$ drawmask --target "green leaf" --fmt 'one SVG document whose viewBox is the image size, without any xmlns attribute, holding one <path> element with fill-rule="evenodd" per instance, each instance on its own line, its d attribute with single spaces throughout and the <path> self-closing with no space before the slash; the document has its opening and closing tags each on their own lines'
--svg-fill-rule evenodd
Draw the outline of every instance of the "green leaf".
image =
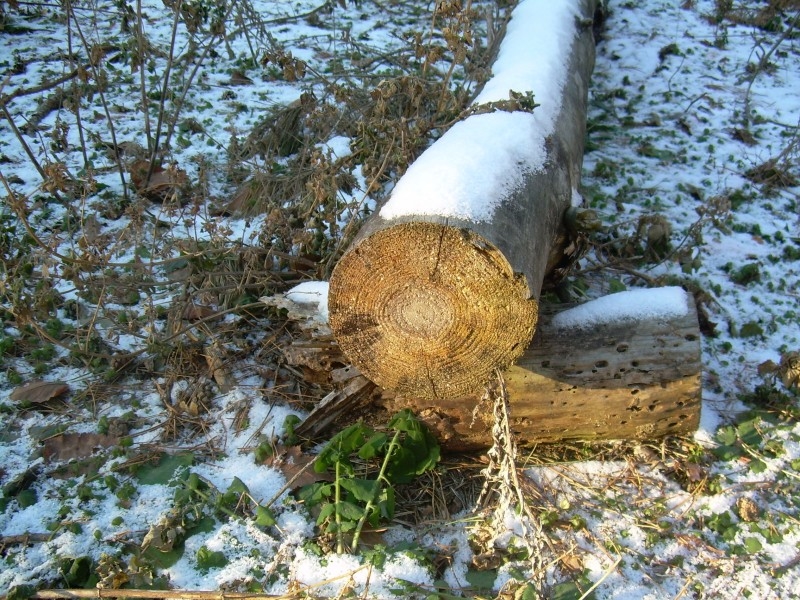
<svg viewBox="0 0 800 600">
<path fill-rule="evenodd" d="M 468 583 L 474 588 L 478 590 L 490 590 L 492 589 L 497 576 L 497 570 L 484 570 L 480 571 L 472 569 L 469 569 L 465 576 Z"/>
<path fill-rule="evenodd" d="M 736 427 L 737 432 L 743 443 L 753 447 L 759 446 L 763 441 L 763 437 L 756 427 L 762 421 L 758 418 L 754 418 L 741 423 Z"/>
<path fill-rule="evenodd" d="M 369 502 L 374 500 L 379 487 L 379 482 L 376 480 L 354 479 L 344 479 L 339 482 L 342 488 L 350 492 L 355 500 L 363 502 Z"/>
<path fill-rule="evenodd" d="M 136 475 L 140 484 L 149 485 L 168 484 L 175 475 L 177 470 L 192 466 L 194 459 L 194 455 L 189 453 L 170 455 L 165 453 L 160 457 L 158 462 L 152 466 L 142 466 L 138 471 Z"/>
<path fill-rule="evenodd" d="M 413 413 L 410 409 L 403 409 L 394 415 L 388 424 L 388 427 L 395 430 L 407 432 L 418 428 L 419 423 Z"/>
<path fill-rule="evenodd" d="M 727 426 L 719 429 L 715 436 L 718 442 L 724 445 L 728 446 L 732 445 L 737 441 L 737 437 L 736 430 L 731 426 Z"/>
<path fill-rule="evenodd" d="M 530 583 L 527 583 L 522 586 L 516 591 L 514 596 L 515 600 L 538 600 L 540 597 L 534 585 Z"/>
<path fill-rule="evenodd" d="M 276 520 L 272 511 L 268 508 L 259 504 L 256 509 L 256 518 L 255 520 L 257 525 L 263 527 L 268 527 L 272 526 L 276 524 Z"/>
<path fill-rule="evenodd" d="M 316 522 L 317 525 L 321 525 L 323 523 L 335 514 L 335 507 L 334 503 L 327 503 L 322 506 L 319 515 Z"/>
<path fill-rule="evenodd" d="M 380 455 L 385 449 L 386 444 L 388 443 L 389 437 L 384 433 L 376 433 L 365 442 L 358 452 L 358 456 L 364 460 L 368 460 Z"/>
<path fill-rule="evenodd" d="M 19 493 L 16 497 L 20 507 L 23 509 L 36 504 L 38 500 L 38 498 L 35 490 L 29 488 L 21 491 Z"/>
<path fill-rule="evenodd" d="M 618 279 L 611 279 L 609 282 L 609 292 L 611 294 L 627 290 L 627 286 L 622 282 Z"/>
<path fill-rule="evenodd" d="M 239 478 L 235 476 L 232 482 L 227 489 L 226 493 L 245 494 L 251 494 L 247 485 Z"/>
<path fill-rule="evenodd" d="M 63 559 L 60 564 L 60 571 L 66 582 L 69 587 L 78 588 L 90 587 L 97 579 L 92 566 L 92 560 L 85 556 L 72 559 L 72 558 Z"/>
<path fill-rule="evenodd" d="M 386 486 L 381 492 L 379 498 L 376 502 L 380 513 L 380 517 L 386 520 L 390 520 L 394 517 L 395 511 L 395 494 L 393 486 Z"/>
<path fill-rule="evenodd" d="M 739 446 L 720 446 L 712 450 L 715 455 L 722 460 L 727 461 L 731 461 L 739 459 L 743 454 L 743 449 Z"/>
<path fill-rule="evenodd" d="M 358 521 L 365 512 L 364 508 L 348 501 L 341 501 L 335 504 L 336 512 L 344 519 L 351 521 Z"/>
<path fill-rule="evenodd" d="M 214 551 L 210 550 L 205 546 L 201 546 L 198 550 L 196 556 L 198 570 L 207 571 L 213 568 L 221 568 L 227 565 L 229 562 L 225 554 L 220 551 Z"/>
<path fill-rule="evenodd" d="M 6 600 L 27 600 L 33 596 L 37 591 L 35 587 L 30 585 L 18 585 L 20 586 L 15 586 L 9 589 L 6 595 Z"/>
<path fill-rule="evenodd" d="M 583 592 L 577 583 L 570 581 L 557 584 L 552 588 L 552 600 L 577 600 L 581 599 L 588 600 L 594 600 L 595 596 L 593 592 L 585 596 Z M 587 582 L 586 588 L 591 587 L 591 584 Z"/>
<path fill-rule="evenodd" d="M 744 540 L 744 546 L 748 553 L 753 554 L 757 553 L 762 550 L 763 547 L 761 543 L 757 538 L 753 537 L 749 537 Z"/>
<path fill-rule="evenodd" d="M 199 490 L 202 482 L 199 476 L 195 473 L 191 472 L 188 476 L 185 483 L 187 488 L 191 490 L 195 491 Z"/>
<path fill-rule="evenodd" d="M 318 473 L 322 473 L 335 467 L 336 463 L 340 463 L 341 465 L 350 466 L 349 455 L 353 453 L 363 445 L 365 437 L 372 434 L 372 430 L 367 427 L 362 423 L 357 423 L 346 428 L 335 435 L 321 452 L 314 462 L 314 470 Z"/>
<path fill-rule="evenodd" d="M 372 548 L 364 550 L 362 554 L 366 563 L 371 565 L 378 569 L 383 569 L 387 558 L 387 547 L 381 544 L 378 544 Z"/>
<path fill-rule="evenodd" d="M 185 550 L 183 542 L 174 545 L 172 549 L 166 552 L 158 550 L 154 545 L 149 546 L 142 554 L 148 561 L 152 565 L 160 569 L 168 569 L 178 562 L 183 555 Z"/>
<path fill-rule="evenodd" d="M 759 459 L 753 459 L 749 466 L 751 471 L 755 474 L 759 474 L 764 472 L 768 468 L 765 462 Z"/>
<path fill-rule="evenodd" d="M 217 524 L 214 518 L 208 516 L 204 516 L 192 525 L 186 529 L 186 538 L 190 537 L 193 535 L 203 533 L 209 533 L 215 529 Z"/>
<path fill-rule="evenodd" d="M 752 321 L 742 325 L 741 330 L 740 328 L 739 336 L 744 338 L 751 337 L 757 337 L 763 335 L 764 332 L 763 329 L 757 322 Z"/>
<path fill-rule="evenodd" d="M 325 482 L 317 482 L 302 487 L 296 492 L 298 500 L 305 503 L 309 507 L 315 506 L 321 503 L 327 499 L 333 496 L 333 484 Z"/>
</svg>

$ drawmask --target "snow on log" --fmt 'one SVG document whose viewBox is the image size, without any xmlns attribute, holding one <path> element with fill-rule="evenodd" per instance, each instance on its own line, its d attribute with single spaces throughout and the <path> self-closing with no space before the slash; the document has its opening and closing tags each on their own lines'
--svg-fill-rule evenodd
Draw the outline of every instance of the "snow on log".
<svg viewBox="0 0 800 600">
<path fill-rule="evenodd" d="M 503 373 L 512 408 L 511 425 L 520 445 L 571 440 L 649 439 L 695 431 L 699 424 L 701 400 L 700 336 L 693 299 L 678 287 L 617 293 L 565 311 L 552 306 L 544 310 L 534 340 L 518 362 Z M 437 436 L 445 449 L 452 451 L 484 449 L 490 446 L 493 415 L 491 402 L 482 401 L 479 394 L 430 402 L 421 399 L 384 394 L 377 399 L 377 405 L 391 414 L 403 408 L 410 408 L 419 414 Z"/>
<path fill-rule="evenodd" d="M 522 0 L 513 12 L 490 79 L 476 100 L 476 105 L 509 99 L 509 92 L 532 93 L 538 106 L 531 112 L 496 112 L 473 115 L 453 126 L 415 161 L 398 183 L 388 200 L 363 227 L 355 243 L 337 264 L 330 281 L 329 310 L 331 328 L 343 351 L 362 373 L 383 388 L 419 398 L 454 398 L 471 392 L 487 382 L 496 368 L 507 366 L 522 355 L 536 328 L 539 294 L 553 255 L 557 254 L 563 215 L 577 195 L 583 153 L 587 91 L 594 60 L 594 43 L 591 28 L 594 0 L 551 2 L 544 0 Z"/>
</svg>

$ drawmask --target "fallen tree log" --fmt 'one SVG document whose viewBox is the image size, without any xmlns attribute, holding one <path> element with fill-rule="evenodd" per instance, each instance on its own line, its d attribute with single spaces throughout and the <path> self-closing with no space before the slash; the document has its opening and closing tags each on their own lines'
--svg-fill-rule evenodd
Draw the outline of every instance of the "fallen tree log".
<svg viewBox="0 0 800 600">
<path fill-rule="evenodd" d="M 700 331 L 693 299 L 678 287 L 614 294 L 579 307 L 543 306 L 537 334 L 521 358 L 503 374 L 511 406 L 511 425 L 520 446 L 575 440 L 650 439 L 693 432 L 699 424 L 701 401 Z M 483 401 L 481 389 L 459 398 L 429 400 L 397 395 L 373 386 L 352 367 L 332 370 L 332 381 L 342 383 L 296 430 L 299 435 L 319 439 L 360 417 L 377 425 L 402 408 L 412 408 L 435 434 L 446 451 L 483 450 L 490 446 L 493 417 L 491 402 Z M 321 345 L 299 344 L 305 350 L 287 352 L 287 358 L 302 361 L 303 367 L 320 363 L 313 351 Z M 327 360 L 339 363 L 332 345 L 323 347 Z"/>
<path fill-rule="evenodd" d="M 537 322 L 539 296 L 545 277 L 564 253 L 563 216 L 577 196 L 584 144 L 587 90 L 594 61 L 594 42 L 591 28 L 594 0 L 559 3 L 524 0 L 515 8 L 489 82 L 475 101 L 478 106 L 509 99 L 509 89 L 522 95 L 533 91 L 537 105 L 532 113 L 499 111 L 472 115 L 451 128 L 410 167 L 386 202 L 363 227 L 356 241 L 340 260 L 331 276 L 329 298 L 330 326 L 344 353 L 363 374 L 384 389 L 419 398 L 457 398 L 486 383 L 497 367 L 504 368 L 520 357 L 532 338 Z"/>
</svg>

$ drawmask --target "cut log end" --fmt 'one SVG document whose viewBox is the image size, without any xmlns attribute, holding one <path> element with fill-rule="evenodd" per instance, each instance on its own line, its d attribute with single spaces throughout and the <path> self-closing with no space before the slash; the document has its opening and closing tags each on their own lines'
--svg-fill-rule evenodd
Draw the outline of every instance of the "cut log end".
<svg viewBox="0 0 800 600">
<path fill-rule="evenodd" d="M 365 238 L 339 262 L 330 279 L 329 316 L 331 328 L 345 354 L 363 374 L 380 386 L 404 395 L 427 399 L 455 397 L 473 392 L 489 380 L 495 368 L 505 368 L 521 355 L 532 338 L 538 314 L 538 305 L 531 295 L 524 278 L 516 275 L 503 255 L 497 248 L 473 232 L 437 223 L 414 222 L 395 225 Z"/>
</svg>

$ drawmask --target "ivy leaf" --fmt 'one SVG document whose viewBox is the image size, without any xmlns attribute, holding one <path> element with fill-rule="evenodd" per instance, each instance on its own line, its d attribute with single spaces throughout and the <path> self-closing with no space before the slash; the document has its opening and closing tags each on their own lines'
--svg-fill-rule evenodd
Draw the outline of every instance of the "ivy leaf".
<svg viewBox="0 0 800 600">
<path fill-rule="evenodd" d="M 272 526 L 276 524 L 276 520 L 272 511 L 268 508 L 259 504 L 256 509 L 256 517 L 255 521 L 258 526 L 264 527 L 268 527 Z"/>
<path fill-rule="evenodd" d="M 194 460 L 194 455 L 190 453 L 171 455 L 165 453 L 160 457 L 158 462 L 152 467 L 143 467 L 136 473 L 140 484 L 147 485 L 168 484 L 174 476 L 177 470 L 191 466 Z"/>
<path fill-rule="evenodd" d="M 380 455 L 382 450 L 384 450 L 389 438 L 385 433 L 376 433 L 366 441 L 364 445 L 358 450 L 358 456 L 364 460 L 368 460 Z"/>
<path fill-rule="evenodd" d="M 377 480 L 355 479 L 343 479 L 340 483 L 342 488 L 350 492 L 355 500 L 363 502 L 369 502 L 374 500 L 380 484 Z"/>
<path fill-rule="evenodd" d="M 363 445 L 366 435 L 370 435 L 372 431 L 362 423 L 356 423 L 346 428 L 335 435 L 321 452 L 314 462 L 314 469 L 318 474 L 334 468 L 337 463 L 341 466 L 351 467 L 349 456 L 357 450 Z"/>
<path fill-rule="evenodd" d="M 250 494 L 249 488 L 247 486 L 240 478 L 234 477 L 232 482 L 228 488 L 226 493 L 245 494 Z"/>
<path fill-rule="evenodd" d="M 343 519 L 350 521 L 357 522 L 363 515 L 365 509 L 349 501 L 339 501 L 341 502 L 335 503 L 336 511 Z"/>
<path fill-rule="evenodd" d="M 729 446 L 733 445 L 737 441 L 737 437 L 735 429 L 731 426 L 727 426 L 719 429 L 716 434 L 716 438 L 718 442 L 724 445 Z"/>
<path fill-rule="evenodd" d="M 309 506 L 314 506 L 321 503 L 333 495 L 333 484 L 324 482 L 318 482 L 304 486 L 297 491 L 297 499 Z"/>
</svg>

